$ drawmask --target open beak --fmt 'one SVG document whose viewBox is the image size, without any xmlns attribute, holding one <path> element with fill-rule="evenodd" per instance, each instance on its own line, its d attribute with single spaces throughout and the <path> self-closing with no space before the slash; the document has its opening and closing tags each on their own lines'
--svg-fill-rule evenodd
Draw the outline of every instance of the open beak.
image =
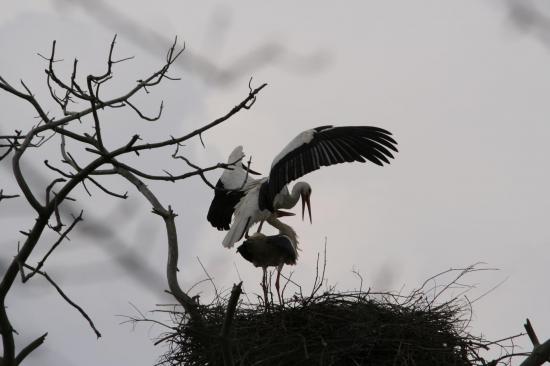
<svg viewBox="0 0 550 366">
<path fill-rule="evenodd" d="M 294 213 L 280 210 L 276 210 L 276 213 L 277 217 L 291 216 L 295 216 L 295 214 Z"/>
<path fill-rule="evenodd" d="M 305 208 L 307 204 L 307 206 L 308 214 L 310 219 L 310 223 L 312 223 L 311 205 L 310 200 L 310 196 L 308 195 L 302 195 L 302 218 L 304 221 Z"/>
</svg>

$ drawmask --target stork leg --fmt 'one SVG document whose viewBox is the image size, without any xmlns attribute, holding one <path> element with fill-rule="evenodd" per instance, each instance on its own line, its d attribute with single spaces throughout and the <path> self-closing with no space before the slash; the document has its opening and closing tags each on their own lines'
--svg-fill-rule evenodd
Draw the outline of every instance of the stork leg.
<svg viewBox="0 0 550 366">
<path fill-rule="evenodd" d="M 259 225 L 258 230 L 257 228 L 257 233 L 260 233 L 264 222 L 266 220 L 262 220 Z"/>
<path fill-rule="evenodd" d="M 264 296 L 264 301 L 265 307 L 267 310 L 268 306 L 268 297 L 267 278 L 267 272 L 266 267 L 262 267 L 263 272 L 262 285 L 263 292 Z"/>
<path fill-rule="evenodd" d="M 245 239 L 248 239 L 249 237 L 249 230 L 250 226 L 249 225 L 251 219 L 250 216 L 247 220 L 246 225 L 246 230 L 244 231 L 244 235 Z M 242 235 L 241 233 L 241 237 L 242 239 Z"/>
<path fill-rule="evenodd" d="M 279 286 L 280 278 L 280 274 L 282 269 L 282 265 L 277 268 L 277 276 L 276 280 L 275 285 L 277 292 L 279 303 L 281 305 L 283 305 L 282 299 L 280 291 L 280 284 Z"/>
</svg>

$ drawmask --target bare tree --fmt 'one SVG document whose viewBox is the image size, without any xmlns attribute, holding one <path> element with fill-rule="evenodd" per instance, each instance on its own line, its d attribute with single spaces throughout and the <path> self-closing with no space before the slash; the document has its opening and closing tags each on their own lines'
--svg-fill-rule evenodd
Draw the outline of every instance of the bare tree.
<svg viewBox="0 0 550 366">
<path fill-rule="evenodd" d="M 66 81 L 56 73 L 56 41 L 53 42 L 50 55 L 43 58 L 47 61 L 46 80 L 50 94 L 62 113 L 61 117 L 51 116 L 37 100 L 27 85 L 22 80 L 19 87 L 15 87 L 0 75 L 0 88 L 9 94 L 29 103 L 37 114 L 38 122 L 27 131 L 17 130 L 11 135 L 0 135 L 0 160 L 11 158 L 13 175 L 21 192 L 16 193 L 0 191 L 0 200 L 18 198 L 20 193 L 37 215 L 31 230 L 21 232 L 23 238 L 0 283 L 0 335 L 2 339 L 3 351 L 0 366 L 12 366 L 20 364 L 26 357 L 44 342 L 47 332 L 20 350 L 16 349 L 14 335 L 6 305 L 6 299 L 19 273 L 22 283 L 29 281 L 37 274 L 45 278 L 68 303 L 81 313 L 97 336 L 101 336 L 91 319 L 82 308 L 69 298 L 53 278 L 43 270 L 48 259 L 83 218 L 83 212 L 73 217 L 70 224 L 65 224 L 59 209 L 67 200 L 76 200 L 70 195 L 76 187 L 81 185 L 88 191 L 86 183 L 92 184 L 111 197 L 121 199 L 127 198 L 127 193 L 117 193 L 107 187 L 101 180 L 107 176 L 118 175 L 134 185 L 141 194 L 151 205 L 154 213 L 163 219 L 167 233 L 168 257 L 166 270 L 169 291 L 188 313 L 192 322 L 200 329 L 202 320 L 198 303 L 181 289 L 177 279 L 178 247 L 177 231 L 174 219 L 176 214 L 169 205 L 162 204 L 144 181 L 157 180 L 174 182 L 198 176 L 211 188 L 216 189 L 206 178 L 205 173 L 212 170 L 228 168 L 237 162 L 211 164 L 207 167 L 200 167 L 178 152 L 183 143 L 226 121 L 241 111 L 250 108 L 256 100 L 256 96 L 267 84 L 254 88 L 249 85 L 248 95 L 239 103 L 223 115 L 195 130 L 178 137 L 171 136 L 163 141 L 146 142 L 138 135 L 128 136 L 117 148 L 110 148 L 104 143 L 100 113 L 116 108 L 126 108 L 134 111 L 139 119 L 155 122 L 161 118 L 163 109 L 162 101 L 156 115 L 148 116 L 132 101 L 132 97 L 165 81 L 178 80 L 168 74 L 171 67 L 182 54 L 184 47 L 178 49 L 177 38 L 167 52 L 165 62 L 160 69 L 145 78 L 139 80 L 125 93 L 110 99 L 100 98 L 100 92 L 113 77 L 113 67 L 130 58 L 116 59 L 112 56 L 116 41 L 116 35 L 110 45 L 105 72 L 99 75 L 90 74 L 82 81 L 77 76 L 78 59 L 74 59 L 71 76 Z M 58 176 L 42 188 L 45 198 L 41 200 L 22 171 L 22 156 L 29 151 L 39 149 L 49 143 L 55 143 L 54 136 L 60 136 L 60 165 L 45 160 L 44 165 Z M 190 169 L 179 174 L 172 174 L 165 170 L 163 175 L 148 174 L 142 168 L 122 162 L 120 158 L 129 154 L 139 155 L 141 151 L 173 147 L 173 153 L 166 158 L 182 159 Z M 28 260 L 48 229 L 58 233 L 58 238 L 35 265 L 28 264 Z M 87 164 L 77 160 L 67 147 L 68 140 L 84 148 L 91 158 Z M 89 132 L 81 132 L 83 126 L 74 122 L 82 122 L 85 118 L 89 118 L 90 124 L 82 123 Z M 86 108 L 74 111 L 79 102 L 86 104 Z M 240 295 L 240 286 L 234 286 L 235 296 Z M 227 324 L 231 322 L 231 309 L 229 309 Z M 228 363 L 231 357 L 228 353 Z"/>
</svg>

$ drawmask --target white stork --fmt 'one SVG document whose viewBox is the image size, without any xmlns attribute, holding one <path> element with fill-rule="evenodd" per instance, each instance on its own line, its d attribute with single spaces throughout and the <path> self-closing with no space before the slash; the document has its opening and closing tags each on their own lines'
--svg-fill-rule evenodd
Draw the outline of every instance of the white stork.
<svg viewBox="0 0 550 366">
<path fill-rule="evenodd" d="M 298 257 L 298 238 L 296 232 L 289 226 L 277 219 L 277 217 L 293 215 L 295 214 L 277 210 L 276 213 L 267 219 L 270 224 L 279 230 L 279 234 L 267 236 L 258 232 L 249 237 L 237 248 L 237 252 L 246 260 L 250 262 L 256 267 L 262 267 L 263 272 L 262 283 L 265 304 L 268 305 L 267 286 L 267 267 L 277 267 L 277 275 L 275 285 L 280 304 L 282 304 L 279 282 L 280 282 L 280 274 L 284 264 L 291 265 L 295 264 Z"/>
<path fill-rule="evenodd" d="M 234 210 L 234 218 L 229 230 L 222 243 L 224 247 L 231 247 L 245 235 L 253 224 L 271 218 L 277 209 L 288 209 L 294 207 L 302 197 L 302 219 L 306 205 L 311 222 L 311 207 L 310 203 L 311 187 L 307 182 L 297 182 L 290 193 L 287 184 L 323 166 L 328 166 L 346 162 L 364 162 L 369 161 L 381 166 L 385 163 L 389 163 L 388 158 L 394 158 L 390 150 L 397 152 L 396 141 L 391 137 L 391 133 L 381 128 L 370 126 L 354 126 L 336 127 L 329 125 L 304 131 L 292 140 L 274 159 L 271 166 L 269 177 L 247 181 L 242 190 L 237 191 L 240 198 L 235 206 L 231 200 L 213 200 L 209 212 L 217 212 L 225 219 L 220 221 L 229 222 Z"/>
</svg>

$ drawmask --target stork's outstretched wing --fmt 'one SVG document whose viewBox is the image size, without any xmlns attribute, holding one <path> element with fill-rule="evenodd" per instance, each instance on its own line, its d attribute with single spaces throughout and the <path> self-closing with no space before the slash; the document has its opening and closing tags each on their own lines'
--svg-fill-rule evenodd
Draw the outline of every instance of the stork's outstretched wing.
<svg viewBox="0 0 550 366">
<path fill-rule="evenodd" d="M 242 146 L 237 146 L 230 155 L 227 162 L 229 164 L 235 164 L 234 166 L 225 170 L 216 185 L 216 189 L 214 198 L 211 203 L 207 216 L 208 221 L 219 230 L 229 230 L 232 216 L 236 205 L 245 194 L 244 190 L 254 179 L 250 177 L 250 174 L 258 174 L 250 169 L 247 174 L 247 167 L 242 164 L 245 156 Z"/>
<path fill-rule="evenodd" d="M 286 184 L 300 177 L 321 167 L 347 162 L 363 162 L 370 161 L 378 165 L 382 165 L 389 162 L 388 158 L 393 158 L 391 151 L 397 152 L 397 143 L 391 136 L 390 132 L 380 128 L 371 126 L 356 126 L 334 127 L 330 125 L 319 127 L 302 132 L 295 138 L 277 155 L 272 164 L 269 176 L 269 184 L 268 195 L 271 200 Z"/>
</svg>

